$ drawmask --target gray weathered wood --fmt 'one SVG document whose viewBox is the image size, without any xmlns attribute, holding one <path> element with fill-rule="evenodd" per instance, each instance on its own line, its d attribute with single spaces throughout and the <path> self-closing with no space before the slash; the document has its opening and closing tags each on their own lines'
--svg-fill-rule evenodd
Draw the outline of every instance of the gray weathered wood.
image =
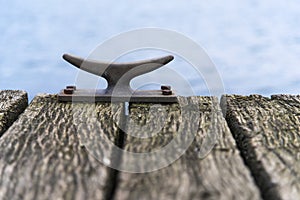
<svg viewBox="0 0 300 200">
<path fill-rule="evenodd" d="M 6 131 L 17 118 L 24 110 L 27 107 L 28 103 L 27 93 L 26 92 L 17 90 L 18 91 L 8 90 L 0 90 L 0 137 Z"/>
<path fill-rule="evenodd" d="M 226 115 L 226 119 L 233 134 L 236 139 L 243 156 L 261 190 L 264 199 L 300 199 L 300 96 L 281 95 L 273 96 L 271 99 L 257 95 L 244 96 L 232 95 L 227 95 L 222 98 L 222 107 Z"/>
<path fill-rule="evenodd" d="M 157 171 L 141 174 L 137 174 L 125 172 L 120 172 L 115 197 L 116 200 L 127 199 L 178 199 L 182 200 L 187 199 L 260 199 L 259 191 L 254 182 L 247 167 L 245 167 L 237 149 L 234 141 L 223 117 L 218 104 L 215 99 L 207 97 L 195 97 L 191 98 L 184 98 L 190 108 L 187 114 L 183 111 L 183 117 L 181 116 L 181 109 L 178 104 L 169 105 L 149 104 L 133 104 L 130 108 L 130 125 L 127 131 L 128 134 L 126 139 L 124 150 L 138 153 L 143 152 L 145 153 L 157 150 L 166 145 L 179 134 L 185 132 L 189 129 L 194 129 L 196 134 L 195 140 L 187 150 L 183 156 L 169 166 Z M 212 151 L 203 159 L 201 159 L 201 148 L 204 142 L 204 137 L 210 137 L 214 131 L 218 134 L 216 138 L 217 142 Z M 151 165 L 157 164 L 157 160 L 153 160 L 153 162 L 145 163 L 146 162 L 136 163 L 135 169 L 144 168 L 151 168 Z M 148 129 L 149 133 L 158 132 L 154 137 L 143 139 L 140 138 Z M 124 168 L 132 164 L 132 160 L 127 160 L 123 155 L 123 162 Z M 168 155 L 159 159 L 168 163 Z M 199 121 L 194 128 L 193 123 L 199 116 Z M 197 106 L 197 98 L 201 102 Z M 178 149 L 181 148 L 178 142 Z M 183 118 L 188 117 L 185 121 Z M 197 112 L 197 108 L 201 109 Z"/>
<path fill-rule="evenodd" d="M 109 199 L 112 194 L 115 183 L 114 179 L 116 172 L 100 163 L 97 158 L 105 158 L 106 162 L 115 161 L 110 147 L 107 143 L 111 142 L 119 145 L 118 136 L 119 132 L 114 120 L 118 120 L 122 111 L 122 105 L 116 105 L 115 112 L 112 112 L 111 106 L 106 103 L 90 104 L 80 103 L 76 104 L 66 103 L 57 103 L 56 96 L 50 95 L 41 95 L 36 97 L 26 110 L 7 132 L 0 140 L 0 199 Z"/>
</svg>

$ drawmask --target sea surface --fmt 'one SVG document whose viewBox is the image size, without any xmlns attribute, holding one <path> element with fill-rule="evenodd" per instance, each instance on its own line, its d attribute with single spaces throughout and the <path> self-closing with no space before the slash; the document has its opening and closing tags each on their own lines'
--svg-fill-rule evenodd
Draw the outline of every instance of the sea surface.
<svg viewBox="0 0 300 200">
<path fill-rule="evenodd" d="M 266 96 L 279 93 L 292 94 L 300 94 L 300 1 L 294 0 L 279 1 L 265 0 L 246 0 L 242 1 L 234 0 L 223 1 L 219 0 L 204 1 L 194 0 L 185 1 L 181 0 L 164 1 L 146 0 L 107 1 L 91 0 L 87 1 L 79 0 L 46 0 L 42 1 L 34 0 L 0 0 L 0 89 L 22 89 L 28 92 L 31 100 L 37 93 L 56 93 L 67 85 L 75 84 L 79 71 L 61 59 L 62 53 L 70 53 L 83 57 L 88 57 L 93 50 L 99 45 L 112 37 L 121 33 L 141 28 L 152 27 L 175 31 L 188 37 L 203 48 L 214 64 L 223 83 L 224 93 L 229 93 L 246 95 L 251 94 L 260 94 Z M 179 55 L 175 55 L 175 61 L 167 65 L 187 80 L 188 84 L 175 84 L 175 89 L 181 94 L 185 95 L 186 87 L 191 87 L 195 95 L 208 95 L 209 91 L 202 76 L 196 76 L 191 65 Z M 169 53 L 153 49 L 135 52 L 120 57 L 120 61 L 130 61 L 149 58 Z M 135 86 L 147 88 L 147 84 L 158 85 L 160 72 L 151 74 L 156 78 L 152 80 L 149 76 L 139 77 L 133 85 L 144 84 L 146 86 Z M 105 87 L 105 83 L 102 79 L 99 84 L 99 88 Z"/>
</svg>

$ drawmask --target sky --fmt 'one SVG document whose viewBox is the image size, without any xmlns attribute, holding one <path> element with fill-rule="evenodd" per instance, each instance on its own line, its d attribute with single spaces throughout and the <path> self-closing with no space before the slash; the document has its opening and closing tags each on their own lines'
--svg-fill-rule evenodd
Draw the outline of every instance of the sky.
<svg viewBox="0 0 300 200">
<path fill-rule="evenodd" d="M 300 86 L 300 71 L 299 67 L 300 55 L 300 26 L 298 26 L 300 18 L 300 2 L 295 0 L 280 1 L 262 0 L 247 0 L 243 1 L 229 0 L 225 2 L 220 0 L 204 1 L 195 0 L 187 1 L 180 0 L 168 1 L 138 0 L 116 1 L 51 0 L 42 1 L 32 0 L 24 1 L 18 0 L 10 1 L 0 0 L 0 89 L 19 89 L 26 90 L 31 100 L 37 93 L 56 93 L 67 85 L 74 84 L 79 71 L 61 59 L 62 53 L 71 53 L 83 57 L 88 57 L 97 46 L 111 38 L 121 33 L 137 29 L 152 27 L 175 31 L 195 41 L 206 53 L 212 61 L 222 80 L 225 93 L 249 95 L 247 94 L 260 94 L 267 96 L 280 93 L 291 94 L 298 94 Z M 175 60 L 170 66 L 176 68 L 181 75 L 187 78 L 196 95 L 206 95 L 205 83 L 201 77 L 194 77 L 190 65 L 191 70 L 186 70 L 189 64 L 177 54 Z M 123 57 L 122 61 L 129 61 L 143 59 L 163 53 L 159 51 L 155 52 L 146 51 Z M 146 77 L 142 78 L 146 82 Z"/>
</svg>

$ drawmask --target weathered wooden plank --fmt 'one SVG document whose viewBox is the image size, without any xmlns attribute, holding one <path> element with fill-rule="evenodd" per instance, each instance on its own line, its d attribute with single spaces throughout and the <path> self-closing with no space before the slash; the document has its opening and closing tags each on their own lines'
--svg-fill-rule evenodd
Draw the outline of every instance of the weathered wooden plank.
<svg viewBox="0 0 300 200">
<path fill-rule="evenodd" d="M 28 100 L 27 93 L 23 91 L 15 90 L 0 90 L 0 136 L 2 136 L 4 132 L 8 129 L 21 113 L 24 111 L 28 104 Z"/>
<path fill-rule="evenodd" d="M 114 160 L 112 149 L 109 143 L 118 145 L 118 129 L 115 123 L 120 117 L 122 110 L 122 105 L 117 105 L 113 108 L 108 104 L 103 103 L 93 104 L 77 103 L 79 104 L 63 103 L 58 103 L 55 95 L 41 95 L 36 97 L 26 110 L 14 124 L 0 140 L 0 199 L 109 199 L 112 194 L 114 185 L 114 179 L 116 172 L 102 164 L 98 159 L 103 159 L 108 164 Z"/>
<path fill-rule="evenodd" d="M 222 98 L 222 107 L 226 115 L 226 119 L 233 134 L 236 139 L 245 161 L 250 168 L 254 177 L 261 190 L 264 199 L 300 199 L 300 96 L 282 95 L 272 96 L 272 99 L 256 95 L 247 96 L 227 95 Z"/>
<path fill-rule="evenodd" d="M 231 134 L 222 115 L 218 102 L 210 97 L 194 97 L 190 98 L 182 98 L 179 102 L 186 102 L 186 104 L 161 105 L 157 104 L 135 104 L 131 105 L 130 112 L 129 126 L 127 132 L 124 148 L 127 152 L 143 153 L 156 152 L 167 146 L 179 136 L 179 140 L 175 145 L 174 151 L 170 151 L 157 159 L 157 157 L 150 157 L 149 160 L 137 160 L 133 157 L 123 155 L 122 169 L 126 171 L 134 170 L 141 171 L 154 169 L 155 165 L 164 164 L 168 164 L 173 153 L 180 150 L 182 147 L 180 141 L 186 139 L 185 135 L 191 130 L 196 135 L 192 143 L 181 157 L 170 165 L 159 170 L 141 174 L 125 172 L 120 172 L 119 177 L 118 185 L 116 190 L 115 199 L 178 199 L 182 200 L 187 199 L 260 199 L 259 191 L 254 182 L 248 170 L 243 163 Z M 212 134 L 217 132 L 216 140 L 216 144 L 210 153 L 203 159 L 203 145 L 211 143 L 206 138 L 213 139 Z M 149 138 L 140 138 L 151 135 L 151 133 L 157 133 Z M 188 109 L 182 107 L 182 105 L 188 107 Z"/>
</svg>

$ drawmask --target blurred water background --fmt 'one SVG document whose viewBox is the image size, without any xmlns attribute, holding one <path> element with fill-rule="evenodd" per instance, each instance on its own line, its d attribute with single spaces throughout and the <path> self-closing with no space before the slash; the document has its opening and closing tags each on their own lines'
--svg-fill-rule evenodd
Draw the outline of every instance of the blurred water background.
<svg viewBox="0 0 300 200">
<path fill-rule="evenodd" d="M 300 1 L 294 0 L 279 1 L 265 0 L 246 0 L 242 1 L 234 0 L 223 1 L 219 0 L 204 1 L 194 0 L 185 1 L 181 0 L 163 1 L 145 0 L 107 1 L 91 0 L 87 1 L 81 0 L 46 0 L 42 1 L 34 0 L 12 0 L 14 1 L 0 0 L 0 89 L 22 89 L 28 91 L 31 100 L 37 93 L 56 93 L 66 85 L 73 84 L 79 71 L 72 67 L 61 59 L 62 54 L 68 52 L 84 57 L 88 56 L 91 51 L 104 41 L 119 33 L 145 27 L 154 27 L 174 30 L 187 36 L 203 47 L 214 63 L 224 83 L 225 93 L 244 94 L 261 94 L 267 96 L 278 93 L 299 94 L 300 82 Z M 187 64 L 179 58 L 169 65 L 177 67 L 182 75 L 186 77 L 197 95 L 204 95 L 208 93 L 202 78 L 194 78 L 192 72 L 185 69 Z M 147 51 L 122 58 L 122 61 L 138 60 L 156 54 L 152 52 Z"/>
</svg>

